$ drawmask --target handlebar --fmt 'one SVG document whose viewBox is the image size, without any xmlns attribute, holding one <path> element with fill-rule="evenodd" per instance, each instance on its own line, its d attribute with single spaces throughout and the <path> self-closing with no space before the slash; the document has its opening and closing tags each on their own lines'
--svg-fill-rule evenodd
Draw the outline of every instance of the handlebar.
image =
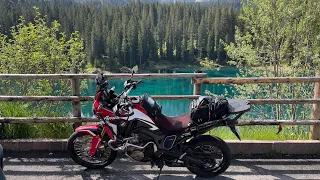
<svg viewBox="0 0 320 180">
<path fill-rule="evenodd" d="M 113 107 L 113 112 L 114 112 L 116 116 L 121 117 L 128 117 L 133 115 L 134 113 L 132 109 L 130 99 L 129 101 L 128 95 L 132 89 L 136 89 L 137 85 L 141 83 L 142 81 L 143 80 L 134 81 L 130 79 L 131 80 L 127 80 L 124 85 L 124 91 L 116 97 L 119 99 L 119 100 L 117 105 Z M 124 112 L 126 113 L 121 113 Z M 120 112 L 121 111 L 123 112 Z"/>
<path fill-rule="evenodd" d="M 137 81 L 127 80 L 129 81 L 128 84 L 125 84 L 124 90 L 120 95 L 119 93 L 118 98 L 123 99 L 125 99 L 129 93 L 132 89 L 136 89 L 137 85 L 141 83 L 143 81 L 141 80 Z"/>
</svg>

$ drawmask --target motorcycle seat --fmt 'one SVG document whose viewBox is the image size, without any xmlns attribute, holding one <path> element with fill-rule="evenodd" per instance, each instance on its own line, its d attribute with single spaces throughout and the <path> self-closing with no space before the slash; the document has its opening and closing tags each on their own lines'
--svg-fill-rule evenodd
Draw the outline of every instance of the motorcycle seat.
<svg viewBox="0 0 320 180">
<path fill-rule="evenodd" d="M 190 118 L 190 113 L 186 113 L 188 114 L 185 114 L 173 117 L 167 116 L 162 114 L 157 117 L 156 120 L 157 125 L 159 126 L 162 131 L 170 134 L 178 132 L 180 132 L 185 129 L 189 127 L 191 121 Z"/>
</svg>

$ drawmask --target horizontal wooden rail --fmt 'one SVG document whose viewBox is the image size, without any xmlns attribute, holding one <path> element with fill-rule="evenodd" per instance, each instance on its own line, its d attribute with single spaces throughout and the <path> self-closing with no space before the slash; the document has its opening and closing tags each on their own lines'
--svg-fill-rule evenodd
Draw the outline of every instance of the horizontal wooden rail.
<svg viewBox="0 0 320 180">
<path fill-rule="evenodd" d="M 0 101 L 9 101 L 13 102 L 20 101 L 26 102 L 35 101 L 92 101 L 94 100 L 94 96 L 0 96 Z M 155 95 L 151 97 L 156 100 L 190 100 L 195 99 L 199 97 L 199 95 Z M 131 96 L 134 97 L 139 97 L 137 96 Z"/>
<path fill-rule="evenodd" d="M 46 101 L 44 102 L 53 101 L 92 101 L 94 98 L 94 96 L 0 96 L 0 101 L 16 102 L 19 101 L 27 102 L 34 101 Z"/>
<path fill-rule="evenodd" d="M 320 124 L 320 120 L 300 120 L 296 121 L 288 120 L 253 120 L 251 121 L 238 121 L 240 122 L 236 125 L 239 126 L 244 126 L 261 125 L 313 125 Z"/>
<path fill-rule="evenodd" d="M 84 122 L 98 122 L 98 119 L 96 118 L 89 118 L 91 117 L 86 118 L 80 117 L 82 118 L 76 117 L 0 117 L 0 123 L 50 123 L 69 122 L 73 122 L 77 123 Z"/>
<path fill-rule="evenodd" d="M 70 122 L 77 122 L 75 123 L 84 122 L 98 122 L 98 119 L 93 117 L 84 117 L 80 118 L 76 117 L 0 117 L 0 123 L 49 123 Z M 315 125 L 320 124 L 320 120 L 301 120 L 297 121 L 287 120 L 253 120 L 251 121 L 241 121 L 236 125 L 238 126 L 259 125 Z"/>
<path fill-rule="evenodd" d="M 249 100 L 251 104 L 309 104 L 320 103 L 320 99 L 247 99 Z"/>
<path fill-rule="evenodd" d="M 192 79 L 192 83 L 195 84 L 249 84 L 268 83 L 293 83 L 312 82 L 318 82 L 320 81 L 320 77 L 259 77 L 261 78 L 255 77 L 251 77 L 253 78 L 196 78 Z"/>
<path fill-rule="evenodd" d="M 0 79 L 94 79 L 96 76 L 96 74 L 0 74 Z M 175 73 L 169 74 L 151 73 L 149 74 L 136 74 L 132 77 L 137 78 L 198 78 L 207 77 L 207 73 Z M 111 79 L 118 78 L 130 78 L 131 74 L 105 74 L 106 77 Z"/>
<path fill-rule="evenodd" d="M 92 101 L 94 100 L 94 96 L 0 96 L 0 101 L 6 101 L 15 102 L 20 101 L 24 102 L 37 101 Z M 253 104 L 309 104 L 320 103 L 320 99 L 249 99 L 250 103 Z M 199 97 L 199 95 L 155 95 L 151 97 L 156 100 L 190 100 L 195 99 Z"/>
</svg>

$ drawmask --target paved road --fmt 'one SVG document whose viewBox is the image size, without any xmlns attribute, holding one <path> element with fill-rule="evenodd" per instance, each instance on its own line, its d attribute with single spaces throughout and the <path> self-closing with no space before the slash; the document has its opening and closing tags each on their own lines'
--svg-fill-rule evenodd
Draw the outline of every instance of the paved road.
<svg viewBox="0 0 320 180">
<path fill-rule="evenodd" d="M 101 170 L 88 170 L 76 164 L 63 153 L 53 154 L 40 153 L 36 154 L 16 154 L 7 153 L 5 160 L 6 165 L 4 170 L 8 180 L 58 180 L 62 179 L 75 180 L 83 179 L 88 180 L 96 179 L 100 180 L 104 179 L 109 180 L 156 180 L 158 173 L 158 168 L 151 169 L 150 165 L 133 162 L 126 158 L 118 158 L 111 166 Z M 227 171 L 222 175 L 212 179 L 220 180 L 241 179 L 239 180 L 266 179 L 320 179 L 320 156 L 315 157 L 295 157 L 294 159 L 291 157 L 281 157 L 273 158 L 257 157 L 251 158 L 245 157 L 235 158 Z M 190 174 L 186 168 L 173 168 L 165 167 L 159 180 L 180 180 L 203 179 Z"/>
</svg>

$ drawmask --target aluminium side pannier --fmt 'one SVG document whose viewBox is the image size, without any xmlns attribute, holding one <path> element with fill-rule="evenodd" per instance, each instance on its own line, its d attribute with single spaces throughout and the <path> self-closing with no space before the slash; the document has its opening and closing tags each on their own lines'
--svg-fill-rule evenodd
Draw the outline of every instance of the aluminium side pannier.
<svg viewBox="0 0 320 180">
<path fill-rule="evenodd" d="M 222 118 L 228 115 L 229 113 L 228 105 L 228 101 L 222 96 L 201 96 L 197 99 L 192 101 L 190 105 L 190 108 L 191 112 L 190 117 L 193 122 L 197 124 L 200 124 L 205 122 L 217 120 Z"/>
</svg>

